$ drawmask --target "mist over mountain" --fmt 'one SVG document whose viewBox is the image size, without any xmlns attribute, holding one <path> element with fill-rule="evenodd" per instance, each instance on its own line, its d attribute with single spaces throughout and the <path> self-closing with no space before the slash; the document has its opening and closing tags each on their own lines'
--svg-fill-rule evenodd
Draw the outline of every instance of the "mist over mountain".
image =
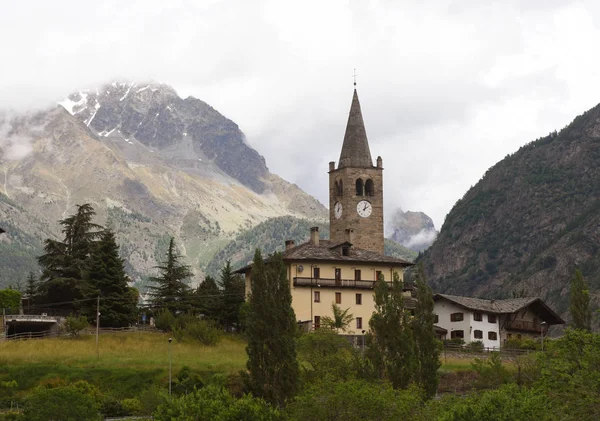
<svg viewBox="0 0 600 421">
<path fill-rule="evenodd" d="M 96 90 L 76 92 L 56 107 L 31 114 L 0 113 L 0 223 L 7 232 L 0 237 L 0 263 L 10 268 L 0 279 L 3 285 L 26 277 L 28 270 L 38 271 L 34 256 L 39 255 L 43 238 L 62 238 L 58 221 L 74 212 L 78 204 L 91 203 L 97 213 L 97 222 L 114 228 L 130 273 L 137 282 L 152 273 L 156 264 L 161 261 L 170 236 L 174 236 L 180 251 L 200 279 L 206 265 L 219 250 L 239 233 L 273 217 L 289 215 L 307 220 L 326 221 L 326 208 L 296 186 L 269 172 L 264 160 L 247 142 L 237 125 L 200 100 L 189 97 L 182 100 L 168 85 L 113 82 Z"/>
<path fill-rule="evenodd" d="M 416 252 L 422 251 L 428 248 L 434 241 L 438 233 L 435 228 L 433 221 L 429 216 L 422 212 L 406 211 L 405 213 L 402 209 L 398 208 L 392 215 L 386 227 L 387 237 L 407 248 Z"/>
</svg>

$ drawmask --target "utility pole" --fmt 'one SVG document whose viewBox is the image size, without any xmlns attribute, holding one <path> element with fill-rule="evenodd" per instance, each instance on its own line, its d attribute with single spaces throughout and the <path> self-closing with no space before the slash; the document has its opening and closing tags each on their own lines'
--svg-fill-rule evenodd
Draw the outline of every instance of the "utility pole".
<svg viewBox="0 0 600 421">
<path fill-rule="evenodd" d="M 169 396 L 171 396 L 172 382 L 172 359 L 171 346 L 172 338 L 167 339 L 169 343 L 168 348 L 169 346 L 168 352 L 169 350 Z"/>
<path fill-rule="evenodd" d="M 99 303 L 100 297 L 98 294 L 97 301 L 97 308 L 96 327 L 96 347 L 97 359 L 99 359 L 99 328 L 100 318 Z"/>
</svg>

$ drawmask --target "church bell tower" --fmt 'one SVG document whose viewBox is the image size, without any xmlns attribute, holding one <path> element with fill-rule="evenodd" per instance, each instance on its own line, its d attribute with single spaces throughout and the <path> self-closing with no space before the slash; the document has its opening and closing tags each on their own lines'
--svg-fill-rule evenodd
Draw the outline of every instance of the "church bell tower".
<svg viewBox="0 0 600 421">
<path fill-rule="evenodd" d="M 335 243 L 350 242 L 355 247 L 384 254 L 383 205 L 383 170 L 381 157 L 377 158 L 375 167 L 373 163 L 356 88 L 353 97 L 340 156 L 337 168 L 334 161 L 329 163 L 329 187 L 330 233 L 331 241 Z"/>
</svg>

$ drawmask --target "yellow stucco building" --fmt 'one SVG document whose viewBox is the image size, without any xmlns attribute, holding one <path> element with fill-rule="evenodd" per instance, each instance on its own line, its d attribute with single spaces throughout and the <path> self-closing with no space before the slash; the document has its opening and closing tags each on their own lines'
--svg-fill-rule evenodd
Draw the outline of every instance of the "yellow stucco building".
<svg viewBox="0 0 600 421">
<path fill-rule="evenodd" d="M 321 239 L 317 226 L 311 229 L 310 240 L 297 246 L 292 240 L 286 241 L 283 259 L 286 265 L 292 296 L 292 303 L 297 319 L 310 329 L 320 328 L 322 318 L 326 316 L 332 317 L 332 302 L 353 315 L 353 319 L 346 334 L 359 335 L 368 330 L 369 322 L 374 310 L 374 285 L 380 274 L 389 282 L 396 271 L 403 280 L 404 269 L 413 264 L 404 260 L 384 255 L 383 162 L 379 156 L 374 167 L 357 93 L 355 88 L 338 165 L 334 162 L 329 162 L 329 181 L 330 239 Z M 251 265 L 236 271 L 246 275 L 246 293 L 250 293 Z"/>
</svg>

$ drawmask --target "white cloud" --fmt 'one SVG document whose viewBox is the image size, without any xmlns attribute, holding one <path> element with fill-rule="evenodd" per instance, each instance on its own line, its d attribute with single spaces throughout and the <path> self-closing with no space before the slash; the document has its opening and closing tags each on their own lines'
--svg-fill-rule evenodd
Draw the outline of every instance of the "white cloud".
<svg viewBox="0 0 600 421">
<path fill-rule="evenodd" d="M 152 1 L 148 0 L 89 2 L 59 0 L 52 2 L 4 2 L 0 7 L 0 37 L 3 65 L 0 69 L 0 108 L 22 109 L 54 103 L 76 89 L 91 87 L 116 77 L 132 80 L 157 80 L 173 85 L 180 94 L 198 96 L 235 121 L 247 135 L 248 142 L 265 155 L 270 169 L 327 203 L 327 162 L 338 159 L 351 96 L 352 70 L 357 67 L 359 92 L 373 155 L 384 157 L 386 206 L 425 211 L 439 228 L 452 205 L 490 166 L 525 143 L 561 127 L 598 102 L 600 56 L 595 54 L 599 31 L 600 4 L 590 1 L 508 1 L 504 2 L 454 1 L 303 1 Z"/>
</svg>

